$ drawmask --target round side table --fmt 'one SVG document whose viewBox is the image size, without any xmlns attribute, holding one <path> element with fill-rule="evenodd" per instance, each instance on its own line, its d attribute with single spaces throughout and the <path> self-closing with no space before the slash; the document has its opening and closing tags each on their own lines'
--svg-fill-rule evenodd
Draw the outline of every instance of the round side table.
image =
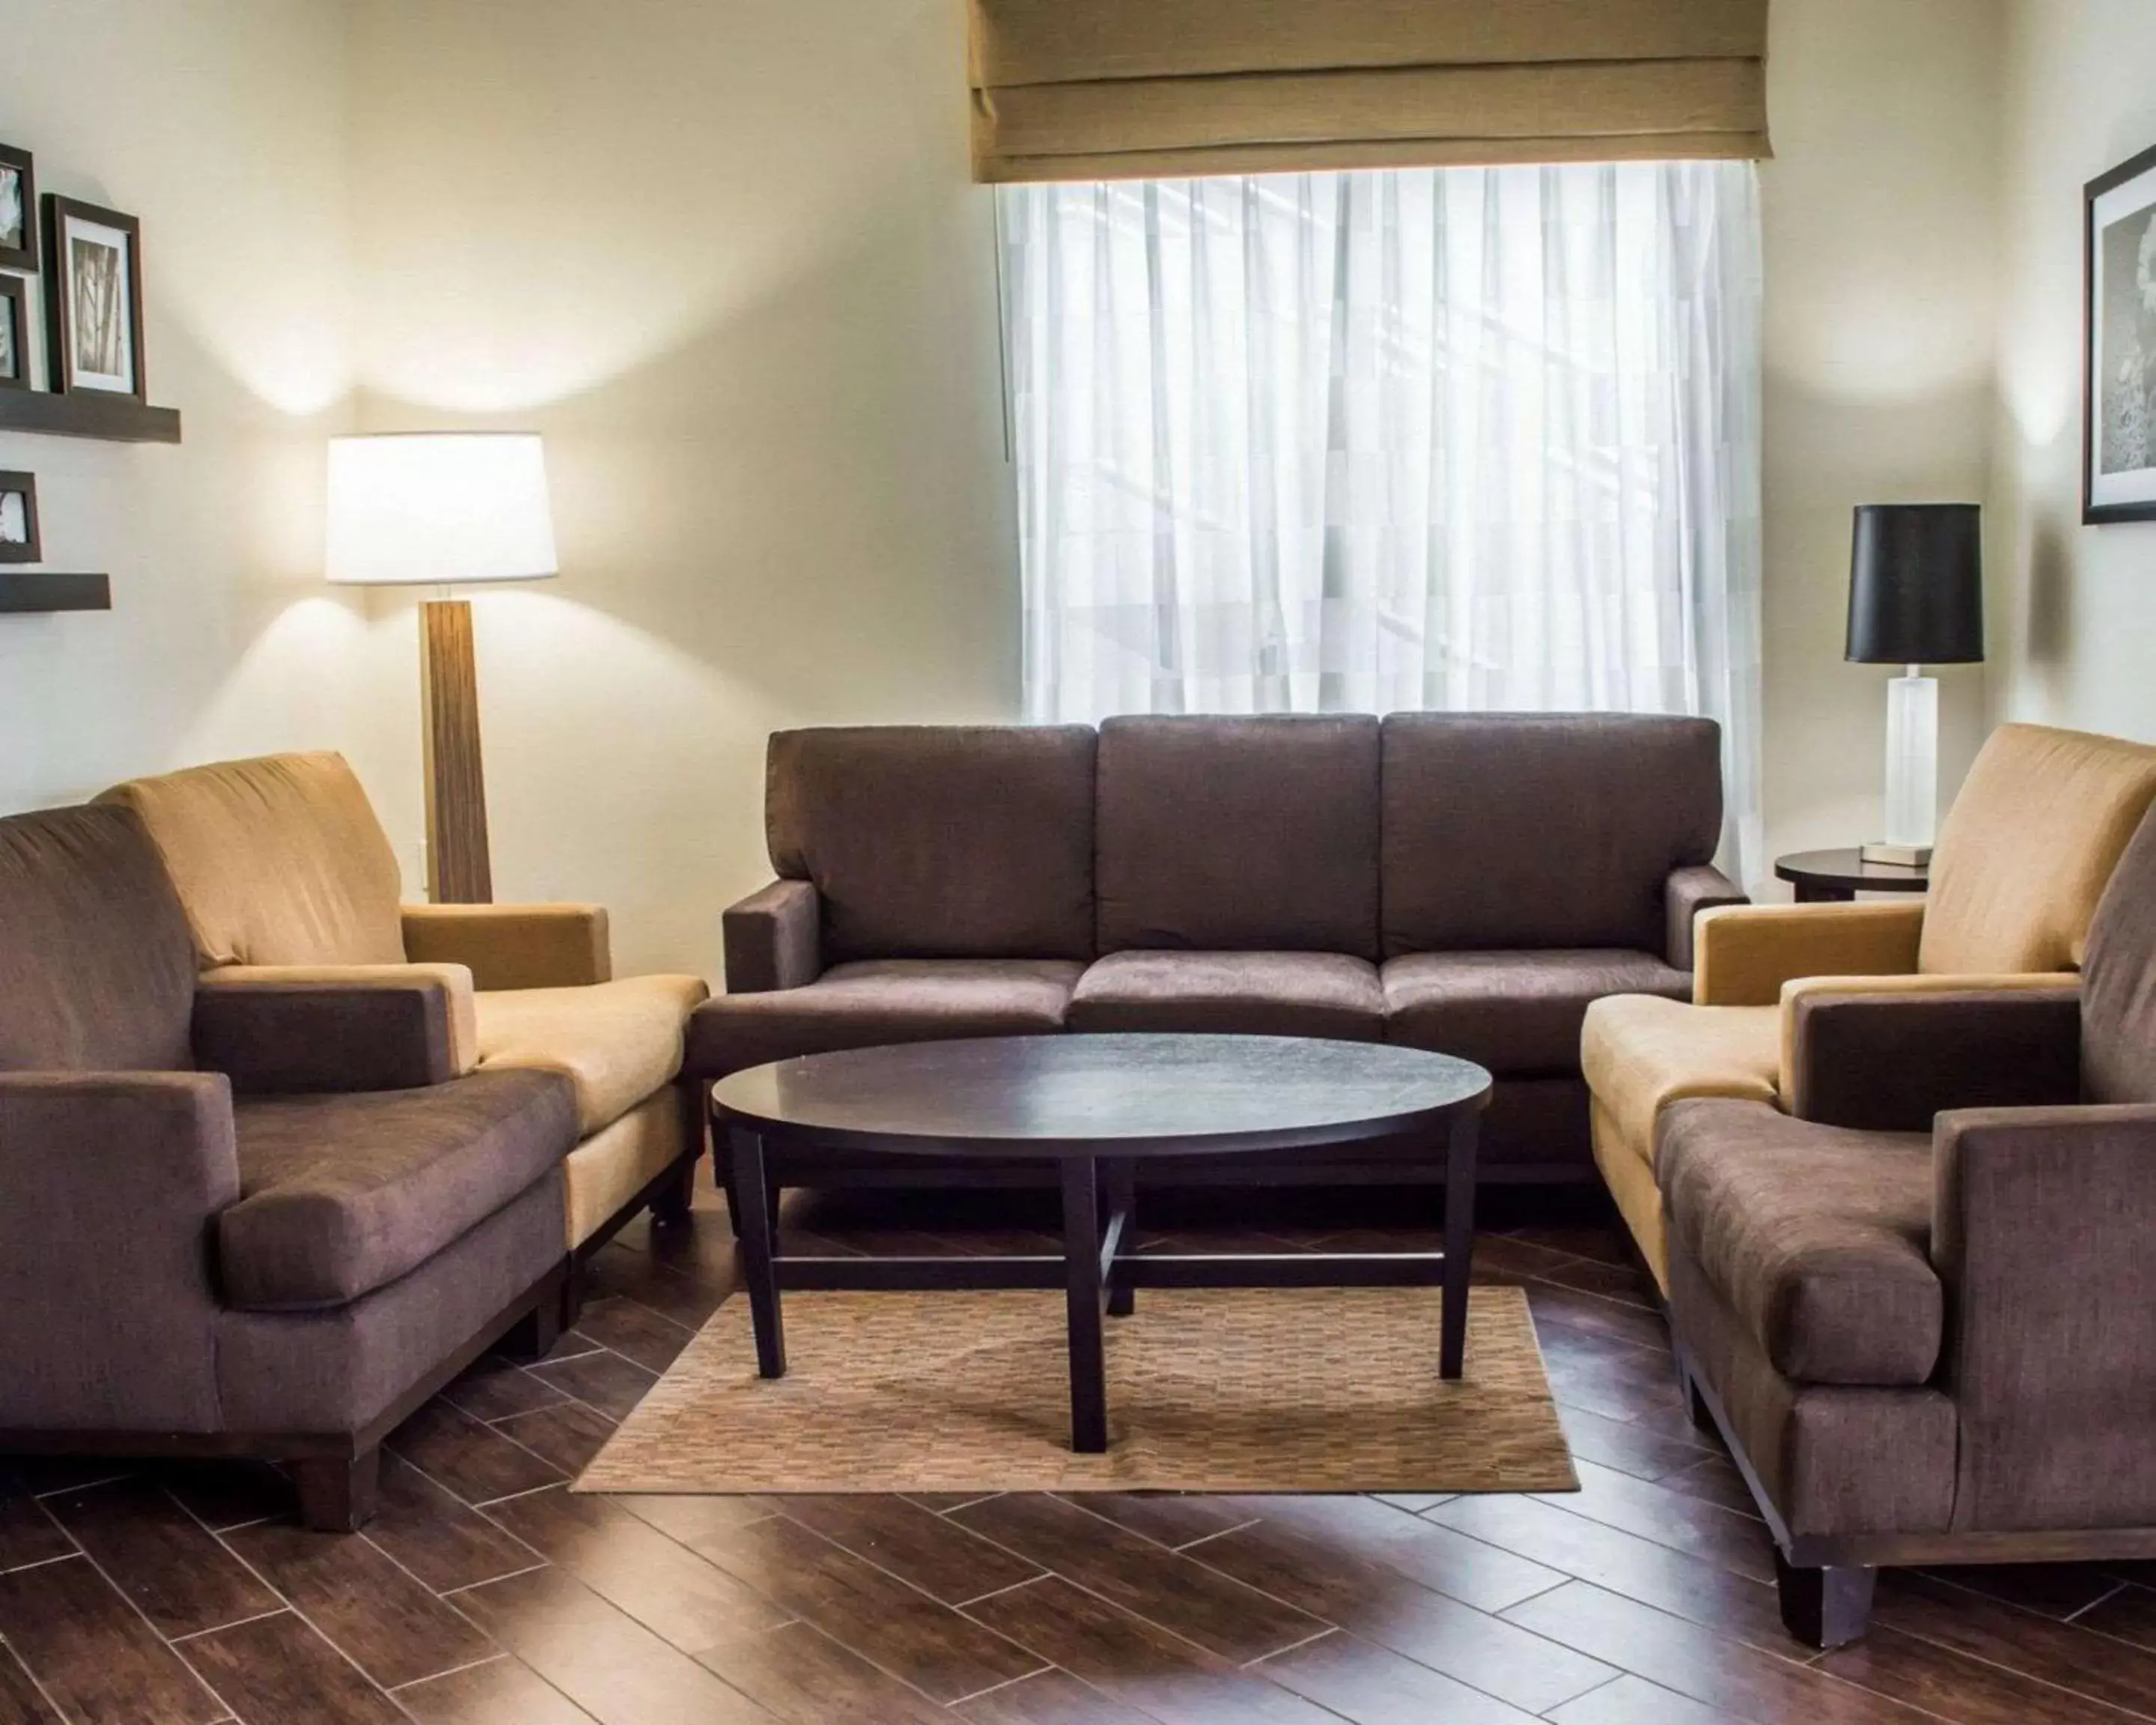
<svg viewBox="0 0 2156 1725">
<path fill-rule="evenodd" d="M 1792 884 L 1799 903 L 1851 901 L 1859 891 L 1901 893 L 1927 891 L 1928 886 L 1928 868 L 1865 861 L 1858 850 L 1851 848 L 1796 853 L 1777 859 L 1774 870 L 1777 878 Z"/>
</svg>

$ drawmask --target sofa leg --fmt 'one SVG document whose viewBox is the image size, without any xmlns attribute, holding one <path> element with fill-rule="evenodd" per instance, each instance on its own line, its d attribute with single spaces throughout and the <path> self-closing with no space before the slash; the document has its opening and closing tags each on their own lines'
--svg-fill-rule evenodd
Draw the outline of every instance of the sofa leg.
<svg viewBox="0 0 2156 1725">
<path fill-rule="evenodd" d="M 1689 1419 L 1696 1429 L 1711 1434 L 1717 1433 L 1717 1430 L 1712 1414 L 1697 1382 L 1680 1357 L 1676 1363 L 1676 1373 L 1679 1390 L 1683 1398 Z"/>
<path fill-rule="evenodd" d="M 541 1359 L 553 1350 L 565 1326 L 565 1295 L 574 1277 L 572 1271 L 557 1288 L 547 1289 L 534 1308 L 506 1332 L 498 1345 L 499 1352 L 516 1360 Z"/>
<path fill-rule="evenodd" d="M 372 1447 L 352 1457 L 310 1458 L 290 1464 L 290 1471 L 299 1495 L 300 1519 L 304 1527 L 318 1532 L 355 1532 L 373 1517 L 377 1504 L 380 1454 L 379 1447 Z"/>
<path fill-rule="evenodd" d="M 674 1171 L 674 1178 L 654 1197 L 650 1207 L 654 1221 L 663 1227 L 685 1225 L 690 1219 L 700 1159 L 693 1155 L 685 1155 Z"/>
<path fill-rule="evenodd" d="M 567 1267 L 556 1304 L 559 1327 L 556 1335 L 573 1328 L 581 1318 L 588 1291 L 588 1275 L 583 1260 L 572 1259 Z"/>
<path fill-rule="evenodd" d="M 1780 1611 L 1785 1626 L 1794 1636 L 1810 1645 L 1829 1650 L 1861 1638 L 1867 1626 L 1877 1575 L 1876 1568 L 1836 1566 L 1799 1568 L 1789 1564 L 1777 1548 L 1775 1562 Z"/>
</svg>

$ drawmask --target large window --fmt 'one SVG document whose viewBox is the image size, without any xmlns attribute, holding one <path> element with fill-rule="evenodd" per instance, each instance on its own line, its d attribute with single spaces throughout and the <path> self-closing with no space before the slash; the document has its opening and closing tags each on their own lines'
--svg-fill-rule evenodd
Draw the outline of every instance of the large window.
<svg viewBox="0 0 2156 1725">
<path fill-rule="evenodd" d="M 1758 865 L 1758 246 L 1755 171 L 1749 162 L 1682 162 L 1329 173 L 1003 187 L 998 193 L 1024 590 L 1026 701 L 1036 720 L 1091 720 L 1116 712 L 1595 709 L 1707 714 L 1723 721 L 1732 816 L 1726 861 Z"/>
</svg>

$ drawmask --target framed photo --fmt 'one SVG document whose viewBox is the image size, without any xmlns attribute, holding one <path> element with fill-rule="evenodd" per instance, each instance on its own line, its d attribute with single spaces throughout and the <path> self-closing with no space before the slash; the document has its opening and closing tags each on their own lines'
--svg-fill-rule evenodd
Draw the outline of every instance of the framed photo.
<svg viewBox="0 0 2156 1725">
<path fill-rule="evenodd" d="M 0 144 L 0 269 L 35 272 L 38 267 L 37 209 L 33 158 L 29 152 Z"/>
<path fill-rule="evenodd" d="M 30 364 L 25 280 L 16 275 L 0 275 L 0 389 L 18 389 L 30 388 Z"/>
<path fill-rule="evenodd" d="M 146 401 L 140 228 L 135 218 L 53 194 L 44 198 L 46 298 L 49 336 L 47 367 L 49 387 L 59 392 L 96 391 Z"/>
<path fill-rule="evenodd" d="M 2156 149 L 2151 149 L 2088 184 L 2085 190 L 2085 290 L 2086 341 L 2083 521 L 2092 523 L 2156 520 Z"/>
<path fill-rule="evenodd" d="M 28 473 L 0 471 L 0 564 L 33 563 L 42 558 L 34 476 Z"/>
</svg>

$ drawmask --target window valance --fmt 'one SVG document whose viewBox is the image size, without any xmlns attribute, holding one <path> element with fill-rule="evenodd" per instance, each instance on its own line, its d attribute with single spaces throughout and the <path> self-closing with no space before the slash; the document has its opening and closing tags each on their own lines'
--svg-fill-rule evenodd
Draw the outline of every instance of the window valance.
<svg viewBox="0 0 2156 1725">
<path fill-rule="evenodd" d="M 1749 157 L 1768 155 L 1763 68 L 1768 0 L 970 0 L 973 155 L 977 180 L 1009 182 L 1160 177 L 1339 168 L 1548 162 Z"/>
</svg>

